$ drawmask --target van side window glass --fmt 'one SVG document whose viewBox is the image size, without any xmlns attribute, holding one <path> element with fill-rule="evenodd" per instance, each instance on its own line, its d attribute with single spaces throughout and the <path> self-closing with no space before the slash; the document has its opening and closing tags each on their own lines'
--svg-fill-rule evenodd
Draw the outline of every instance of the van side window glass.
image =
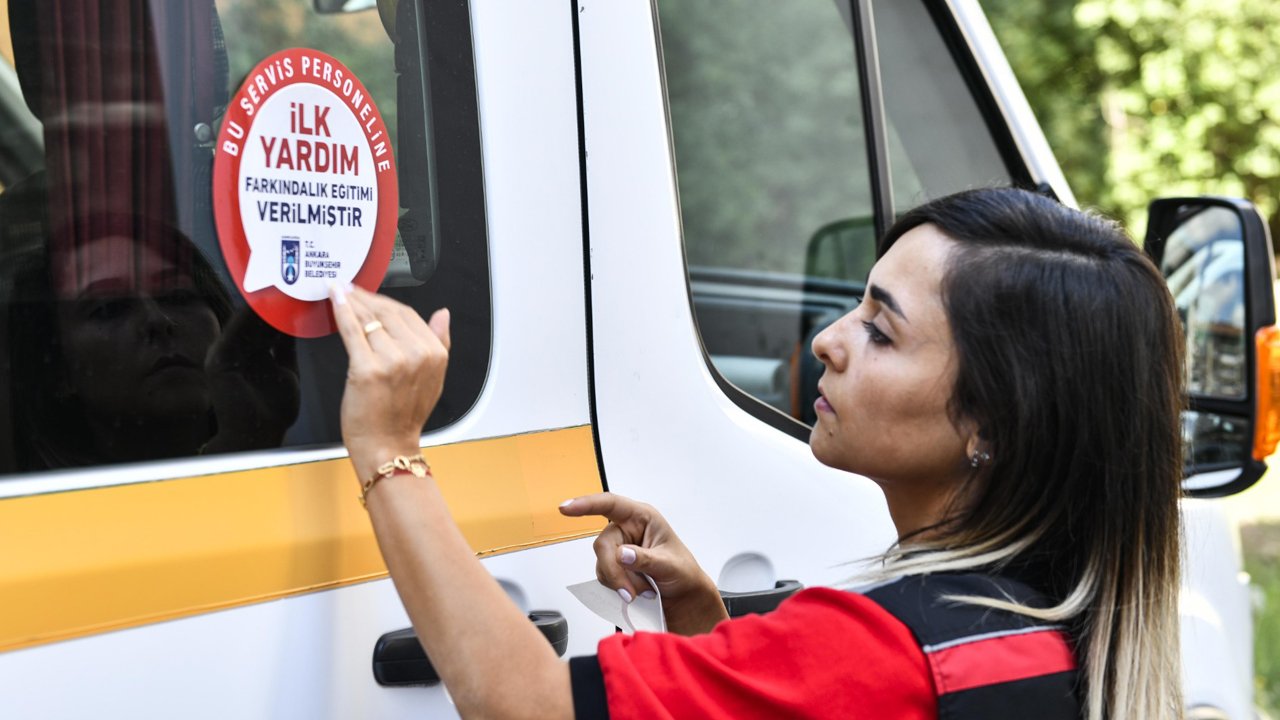
<svg viewBox="0 0 1280 720">
<path fill-rule="evenodd" d="M 48 2 L 0 2 L 0 28 L 10 28 L 13 52 L 0 52 L 0 432 L 0 475 L 340 442 L 338 410 L 348 361 L 338 336 L 294 337 L 267 323 L 246 303 L 224 258 L 213 213 L 219 190 L 212 187 L 215 142 L 238 90 L 258 63 L 283 49 L 304 48 L 335 58 L 359 78 L 383 118 L 398 168 L 399 228 L 381 290 L 426 312 L 452 305 L 455 347 L 471 346 L 472 357 L 454 364 L 444 397 L 428 428 L 451 423 L 468 411 L 483 385 L 489 354 L 488 267 L 483 221 L 464 247 L 447 243 L 424 269 L 417 188 L 427 184 L 421 137 L 429 119 L 401 98 L 424 69 L 400 56 L 376 10 L 344 12 L 341 4 L 296 0 L 52 0 Z M 456 153 L 435 164 L 446 185 L 452 172 L 479 174 L 478 142 L 473 165 Z M 301 238 L 281 243 L 278 273 L 297 279 Z M 326 117 L 318 110 L 301 121 L 327 130 Z M 295 190 L 279 204 L 308 202 Z M 325 171 L 317 141 L 314 173 Z M 441 219 L 454 200 L 441 193 Z M 482 293 L 486 302 L 471 304 L 468 293 Z"/>
<path fill-rule="evenodd" d="M 810 364 L 809 336 L 855 303 L 874 257 L 873 207 L 862 120 L 856 58 L 847 5 L 824 0 L 781 2 L 692 2 L 658 0 L 658 13 L 685 248 L 697 321 L 707 353 L 719 374 L 738 388 L 798 420 L 812 414 L 812 399 L 801 391 L 802 364 Z"/>
<path fill-rule="evenodd" d="M 927 201 L 965 189 L 1011 184 L 1012 177 L 970 90 L 923 0 L 873 0 L 873 12 L 887 126 L 889 160 L 895 212 L 901 213 Z"/>
</svg>

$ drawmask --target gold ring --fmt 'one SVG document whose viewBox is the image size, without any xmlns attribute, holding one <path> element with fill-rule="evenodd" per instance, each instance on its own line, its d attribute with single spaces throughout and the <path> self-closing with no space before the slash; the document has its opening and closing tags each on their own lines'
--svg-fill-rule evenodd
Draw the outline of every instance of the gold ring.
<svg viewBox="0 0 1280 720">
<path fill-rule="evenodd" d="M 383 323 L 377 319 L 364 324 L 363 330 L 366 335 L 367 336 L 383 328 Z"/>
</svg>

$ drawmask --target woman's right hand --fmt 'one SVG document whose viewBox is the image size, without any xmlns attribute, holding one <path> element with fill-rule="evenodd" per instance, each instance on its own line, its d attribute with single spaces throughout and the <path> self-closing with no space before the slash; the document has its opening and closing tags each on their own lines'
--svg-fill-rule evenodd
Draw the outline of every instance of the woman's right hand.
<svg viewBox="0 0 1280 720">
<path fill-rule="evenodd" d="M 648 575 L 658 587 L 669 631 L 686 636 L 706 632 L 728 616 L 715 583 L 701 568 L 661 514 L 651 506 L 609 492 L 572 499 L 561 506 L 559 511 L 568 516 L 602 515 L 610 521 L 594 543 L 597 577 L 602 584 L 617 591 L 627 603 L 640 594 L 652 592 L 641 573 Z"/>
</svg>

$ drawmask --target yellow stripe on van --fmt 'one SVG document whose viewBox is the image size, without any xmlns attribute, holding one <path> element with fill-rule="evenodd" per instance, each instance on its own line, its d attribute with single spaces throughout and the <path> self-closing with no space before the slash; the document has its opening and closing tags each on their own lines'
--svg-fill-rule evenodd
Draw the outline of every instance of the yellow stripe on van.
<svg viewBox="0 0 1280 720">
<path fill-rule="evenodd" d="M 151 623 L 385 577 L 386 573 L 347 458 L 298 465 L 0 500 L 0 651 Z M 556 506 L 566 498 L 601 491 L 591 427 L 585 426 L 433 447 L 424 450 L 457 522 L 477 554 L 486 555 L 596 534 L 604 525 L 599 518 L 564 518 Z"/>
<path fill-rule="evenodd" d="M 10 24 L 8 14 L 8 3 L 0 2 L 0 56 L 12 67 L 14 64 L 14 54 L 11 37 Z"/>
</svg>

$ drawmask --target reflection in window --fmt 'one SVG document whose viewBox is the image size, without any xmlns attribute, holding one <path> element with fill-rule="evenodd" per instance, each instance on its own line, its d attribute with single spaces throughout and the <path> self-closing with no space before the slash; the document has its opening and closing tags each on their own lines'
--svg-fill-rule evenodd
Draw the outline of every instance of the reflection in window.
<svg viewBox="0 0 1280 720">
<path fill-rule="evenodd" d="M 877 0 L 873 5 L 884 102 L 888 125 L 889 155 L 895 212 L 899 214 L 927 201 L 969 188 L 1008 185 L 1013 180 L 962 74 L 922 0 Z"/>
<path fill-rule="evenodd" d="M 1199 473 L 1222 469 L 1238 468 L 1251 461 L 1247 454 L 1252 445 L 1249 421 L 1245 418 L 1187 410 L 1182 413 L 1184 453 L 1184 464 L 1188 469 L 1193 468 Z"/>
<path fill-rule="evenodd" d="M 173 227 L 145 217 L 125 214 L 100 214 L 87 218 L 90 228 L 76 243 L 53 240 L 45 253 L 33 253 L 15 271 L 8 327 L 14 387 L 15 461 L 21 469 L 70 467 L 277 446 L 298 413 L 298 380 L 292 339 L 271 329 L 249 311 L 233 311 L 228 291 L 189 240 Z"/>
<path fill-rule="evenodd" d="M 320 16 L 308 0 L 54 0 L 21 2 L 0 1 L 14 40 L 12 60 L 0 58 L 0 121 L 0 158 L 0 408 L 0 474 L 339 441 L 338 408 L 347 362 L 337 337 L 297 340 L 266 326 L 241 299 L 223 264 L 212 216 L 212 151 L 227 102 L 250 69 L 268 55 L 288 47 L 314 47 L 337 57 L 359 75 L 386 119 L 398 155 L 397 128 L 426 126 L 423 113 L 401 113 L 394 48 L 375 11 Z M 490 335 L 486 243 L 482 221 L 460 226 L 430 283 L 415 275 L 401 242 L 383 290 L 425 311 L 452 305 L 457 365 L 430 426 L 441 426 L 465 414 L 480 391 L 487 371 Z M 462 118 L 445 165 L 464 180 L 451 182 L 445 210 L 462 203 L 466 209 L 443 219 L 484 218 L 473 85 L 449 86 L 463 98 L 435 121 Z M 470 50 L 466 11 L 437 14 L 435 30 Z M 422 157 L 399 161 L 402 205 L 406 180 L 421 187 Z"/>
<path fill-rule="evenodd" d="M 1245 291 L 1245 258 L 1239 218 L 1231 210 L 1222 207 L 1190 208 L 1166 241 L 1161 264 L 1185 330 L 1188 389 L 1192 393 L 1227 398 L 1244 398 L 1247 394 Z"/>
<path fill-rule="evenodd" d="M 855 51 L 847 5 L 826 0 L 693 2 L 659 0 L 658 6 L 668 105 L 675 152 L 683 232 L 698 325 L 705 348 L 720 375 L 742 391 L 797 419 L 810 421 L 820 367 L 808 351 L 810 336 L 856 303 L 875 254 L 874 225 Z"/>
<path fill-rule="evenodd" d="M 668 96 L 675 144 L 686 246 L 690 264 L 801 274 L 809 240 L 817 230 L 833 222 L 858 218 L 869 229 L 871 208 L 853 38 L 835 3 L 825 0 L 766 3 L 737 0 L 719 3 L 659 2 Z M 848 279 L 862 280 L 867 269 L 861 266 Z"/>
<path fill-rule="evenodd" d="M 349 68 L 365 85 L 376 100 L 391 137 L 397 137 L 396 77 L 392 71 L 394 46 L 389 41 L 375 11 L 358 13 L 318 14 L 313 11 L 310 2 L 271 0 L 216 0 L 217 10 L 226 37 L 230 87 L 233 92 L 260 60 L 283 48 L 298 47 L 322 48 Z"/>
</svg>

